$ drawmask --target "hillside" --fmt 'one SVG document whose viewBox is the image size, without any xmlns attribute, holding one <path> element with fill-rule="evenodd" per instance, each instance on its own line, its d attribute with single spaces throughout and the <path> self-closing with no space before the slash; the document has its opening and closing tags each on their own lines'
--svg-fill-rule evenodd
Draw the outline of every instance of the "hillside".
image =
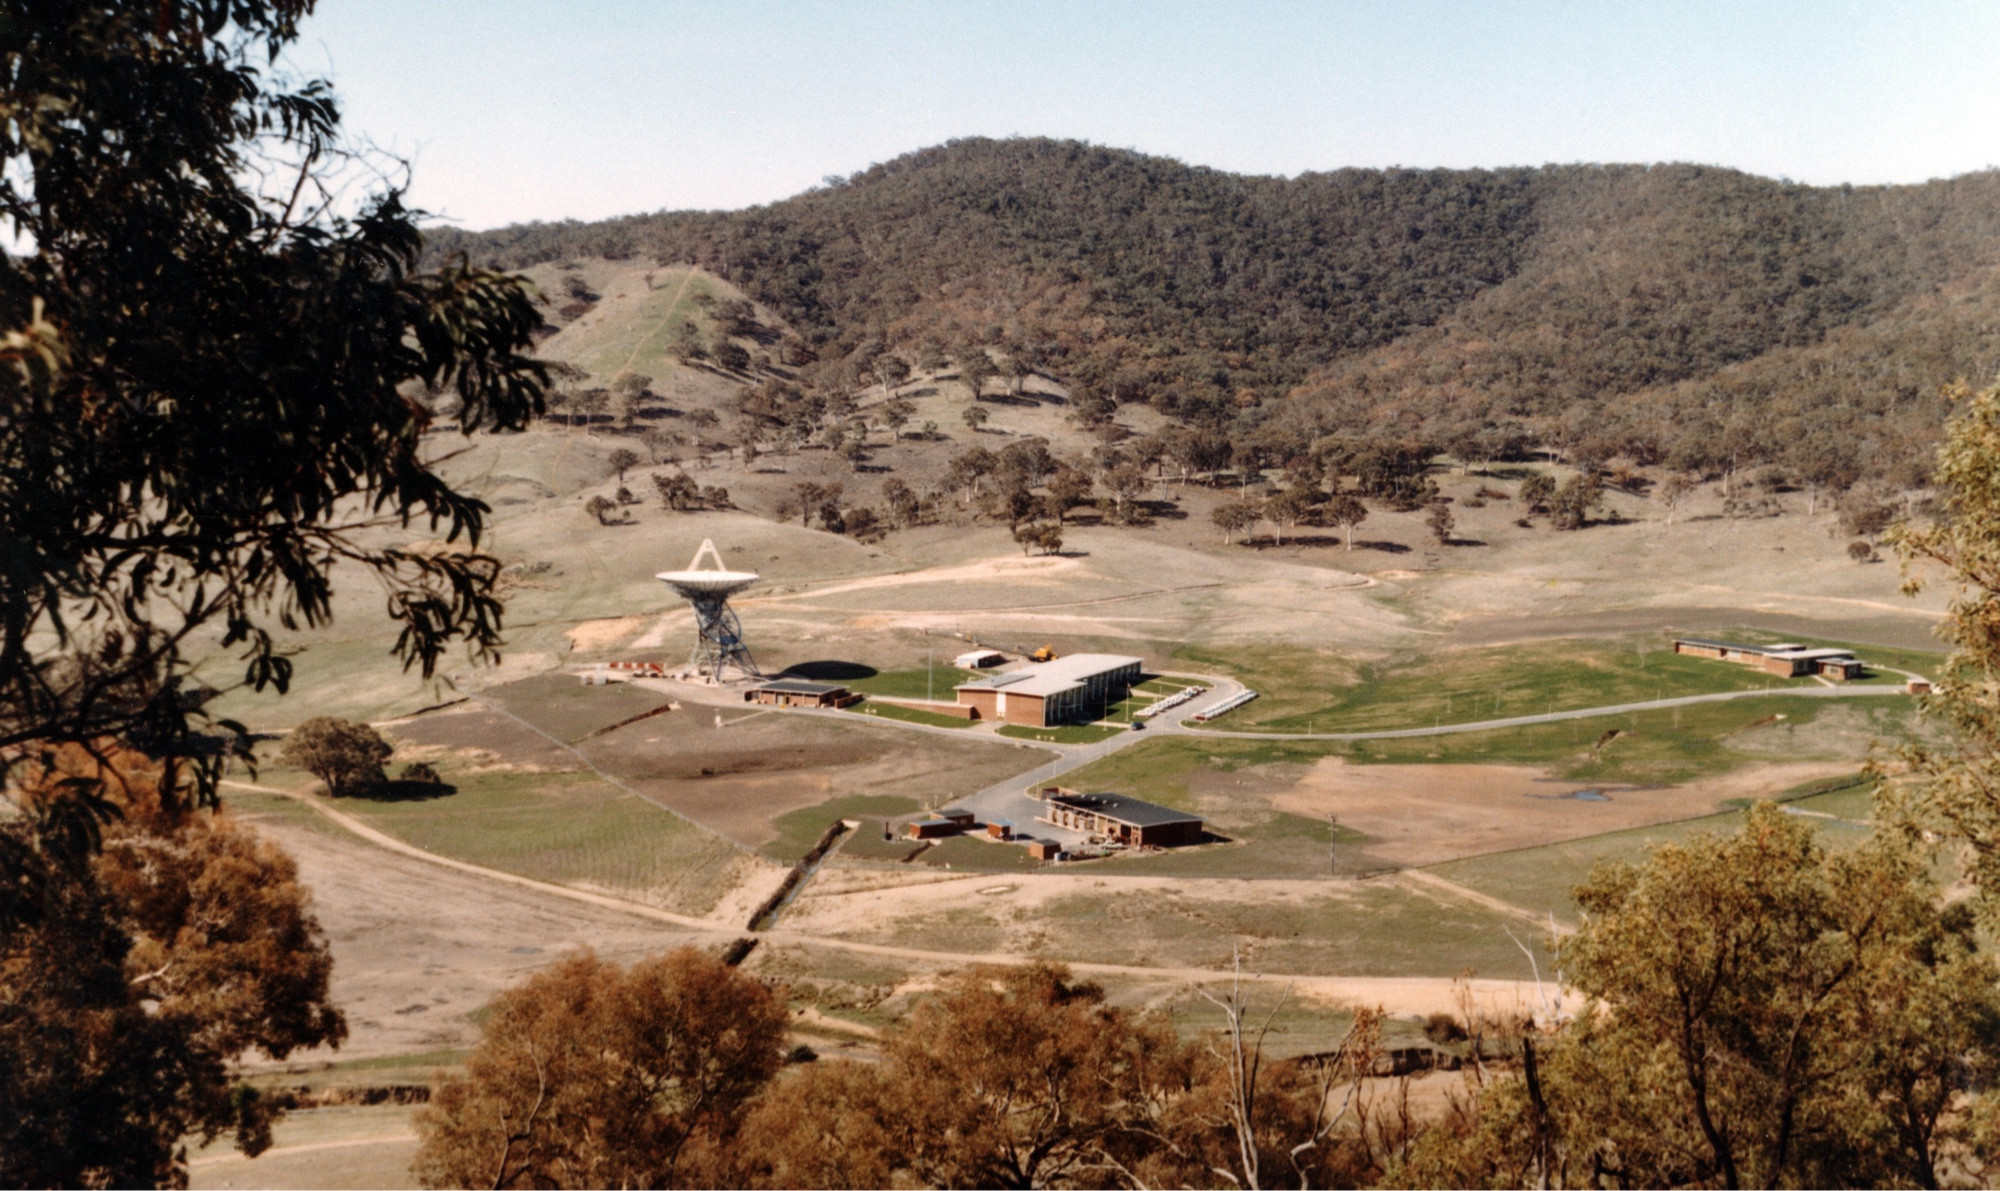
<svg viewBox="0 0 2000 1191">
<path fill-rule="evenodd" d="M 700 265 L 759 303 L 772 328 L 794 336 L 806 386 L 854 390 L 871 379 L 865 368 L 885 348 L 934 375 L 972 348 L 1058 381 L 1081 402 L 1145 403 L 1178 420 L 1222 430 L 1276 464 L 1330 436 L 1417 437 L 1444 448 L 1482 429 L 1502 454 L 1528 445 L 1715 474 L 1770 462 L 1808 471 L 1832 451 L 1886 484 L 1917 483 L 1939 420 L 1938 386 L 1991 372 L 2000 340 L 1989 295 L 2000 258 L 2000 175 L 1986 173 L 1916 186 L 1815 188 L 1696 166 L 1574 166 L 1474 171 L 1347 170 L 1288 179 L 1245 177 L 1073 142 L 968 140 L 920 151 L 780 203 L 738 212 L 665 213 L 614 220 L 434 234 L 432 248 L 514 268 L 591 258 Z"/>
</svg>

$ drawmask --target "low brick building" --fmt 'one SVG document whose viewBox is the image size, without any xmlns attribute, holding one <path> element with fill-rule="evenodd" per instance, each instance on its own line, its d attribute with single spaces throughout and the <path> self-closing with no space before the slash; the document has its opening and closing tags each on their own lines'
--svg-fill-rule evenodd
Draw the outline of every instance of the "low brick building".
<svg viewBox="0 0 2000 1191">
<path fill-rule="evenodd" d="M 1171 847 L 1200 843 L 1204 835 L 1202 818 L 1116 793 L 1082 793 L 1045 791 L 1043 822 L 1132 846 Z"/>
<path fill-rule="evenodd" d="M 854 695 L 845 687 L 834 684 L 782 678 L 768 681 L 744 691 L 745 702 L 784 707 L 808 707 L 841 708 L 859 701 L 859 696 Z"/>
<path fill-rule="evenodd" d="M 1684 638 L 1673 641 L 1675 653 L 1729 661 L 1753 667 L 1781 677 L 1821 676 L 1841 681 L 1857 679 L 1865 676 L 1865 667 L 1849 650 L 1826 647 L 1810 647 L 1790 643 L 1762 646 L 1695 638 Z"/>
<path fill-rule="evenodd" d="M 957 703 L 974 708 L 980 718 L 1037 727 L 1102 718 L 1108 706 L 1121 700 L 1141 675 L 1143 659 L 1119 655 L 1077 654 L 956 686 Z"/>
</svg>

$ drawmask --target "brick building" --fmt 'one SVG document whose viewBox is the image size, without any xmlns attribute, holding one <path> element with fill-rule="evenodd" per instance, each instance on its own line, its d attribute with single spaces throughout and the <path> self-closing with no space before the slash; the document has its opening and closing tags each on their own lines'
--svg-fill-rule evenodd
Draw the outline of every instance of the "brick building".
<svg viewBox="0 0 2000 1191">
<path fill-rule="evenodd" d="M 1142 659 L 1118 655 L 1077 654 L 956 686 L 957 703 L 974 708 L 980 718 L 1038 727 L 1101 718 L 1109 705 L 1122 699 L 1141 674 Z"/>
<path fill-rule="evenodd" d="M 1173 847 L 1200 843 L 1204 835 L 1202 818 L 1116 793 L 1076 793 L 1051 789 L 1042 795 L 1046 808 L 1042 820 L 1051 824 L 1133 846 Z"/>
<path fill-rule="evenodd" d="M 1673 644 L 1675 653 L 1729 661 L 1753 667 L 1781 677 L 1822 676 L 1842 681 L 1862 678 L 1865 674 L 1865 667 L 1849 650 L 1823 647 L 1815 648 L 1791 643 L 1762 646 L 1695 638 L 1675 639 Z"/>
<path fill-rule="evenodd" d="M 784 707 L 806 707 L 841 708 L 860 700 L 846 688 L 835 684 L 821 683 L 797 679 L 777 679 L 768 681 L 744 691 L 745 702 Z"/>
</svg>

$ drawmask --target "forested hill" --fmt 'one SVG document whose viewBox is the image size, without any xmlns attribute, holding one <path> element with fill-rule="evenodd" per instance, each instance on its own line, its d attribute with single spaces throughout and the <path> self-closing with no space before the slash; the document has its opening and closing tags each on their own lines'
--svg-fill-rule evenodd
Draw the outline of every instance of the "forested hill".
<svg viewBox="0 0 2000 1191">
<path fill-rule="evenodd" d="M 1938 424 L 1937 386 L 1954 378 L 1982 379 L 2000 357 L 1992 279 L 2000 266 L 2000 176 L 1990 172 L 1914 186 L 1816 188 L 1697 166 L 1572 166 L 1492 170 L 1344 170 L 1289 179 L 1246 177 L 1074 142 L 965 140 L 915 153 L 780 203 L 738 212 L 651 214 L 591 224 L 531 224 L 482 233 L 434 232 L 432 248 L 511 268 L 584 254 L 700 262 L 780 313 L 814 346 L 823 375 L 856 350 L 951 356 L 979 344 L 1059 377 L 1089 397 L 1147 401 L 1177 417 L 1285 448 L 1329 433 L 1416 433 L 1440 442 L 1492 428 L 1562 447 L 1583 438 L 1654 463 L 1678 449 L 1686 466 L 1708 469 L 1695 446 L 1727 438 L 1725 465 L 1784 460 L 1804 437 L 1855 455 L 1876 475 L 1921 458 Z"/>
</svg>

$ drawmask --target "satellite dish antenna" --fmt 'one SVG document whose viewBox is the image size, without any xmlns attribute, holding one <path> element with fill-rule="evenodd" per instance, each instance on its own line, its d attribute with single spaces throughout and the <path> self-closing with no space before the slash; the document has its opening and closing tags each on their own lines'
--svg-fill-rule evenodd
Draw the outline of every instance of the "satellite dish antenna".
<svg viewBox="0 0 2000 1191">
<path fill-rule="evenodd" d="M 743 642 L 740 622 L 728 603 L 730 597 L 760 579 L 756 573 L 727 569 L 711 540 L 704 540 L 686 570 L 662 572 L 656 576 L 690 604 L 695 614 L 698 635 L 685 673 L 692 676 L 705 676 L 718 683 L 725 681 L 726 670 L 733 665 L 743 677 L 761 677 L 761 673 Z M 704 559 L 713 566 L 704 567 Z"/>
</svg>

